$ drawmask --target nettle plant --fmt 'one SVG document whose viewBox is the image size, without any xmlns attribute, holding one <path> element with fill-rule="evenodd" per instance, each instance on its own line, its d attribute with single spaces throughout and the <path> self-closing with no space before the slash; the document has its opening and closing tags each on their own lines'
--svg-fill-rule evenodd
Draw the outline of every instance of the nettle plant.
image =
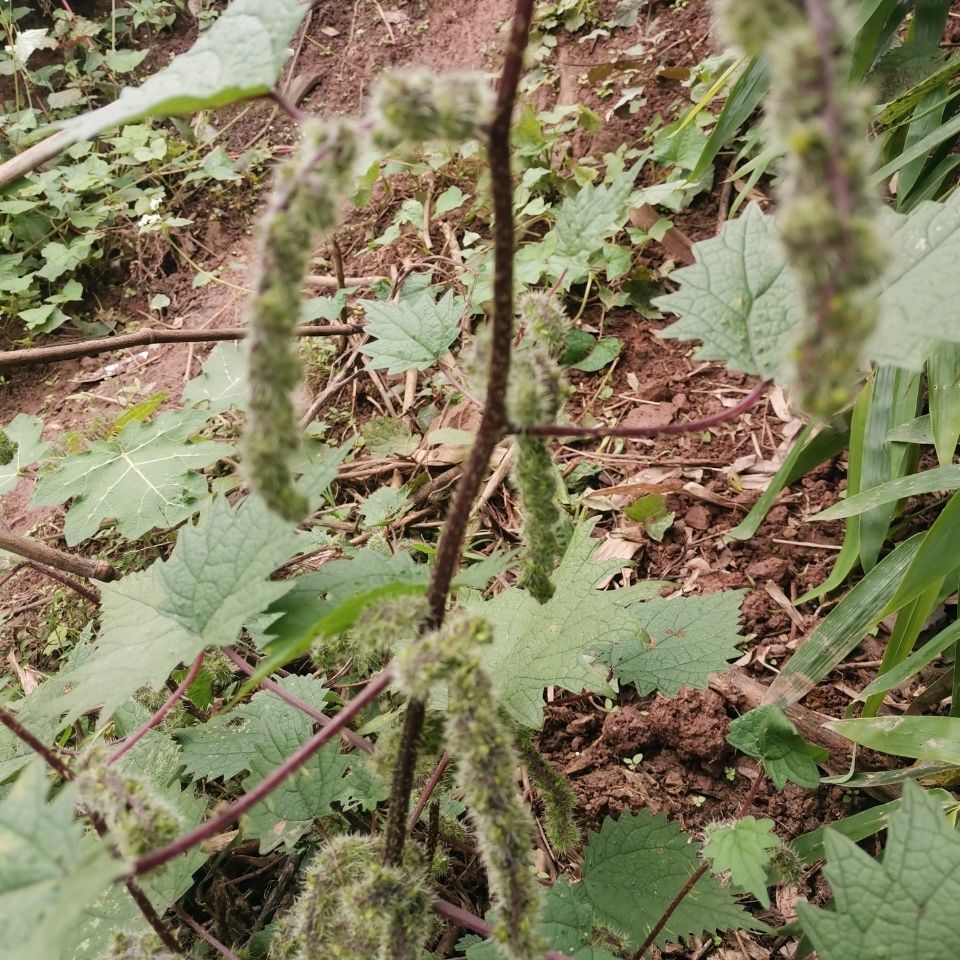
<svg viewBox="0 0 960 960">
<path fill-rule="evenodd" d="M 911 326 L 920 292 L 929 292 L 952 230 L 916 231 L 952 215 L 952 204 L 922 206 L 890 228 L 866 181 L 871 169 L 861 97 L 844 80 L 844 8 L 831 0 L 719 3 L 719 16 L 733 43 L 770 57 L 775 125 L 787 154 L 777 224 L 754 207 L 698 249 L 698 263 L 677 273 L 680 289 L 660 302 L 682 317 L 667 334 L 703 340 L 703 353 L 762 379 L 738 407 L 706 420 L 660 428 L 588 428 L 562 421 L 566 389 L 559 360 L 571 323 L 552 291 L 515 296 L 511 128 L 534 0 L 517 0 L 495 97 L 482 77 L 399 70 L 381 77 L 365 117 L 324 122 L 305 117 L 299 150 L 279 171 L 265 214 L 246 351 L 218 357 L 186 391 L 183 409 L 152 416 L 158 401 L 142 406 L 85 450 L 63 456 L 39 480 L 36 503 L 70 501 L 65 538 L 71 546 L 92 538 L 107 518 L 126 539 L 181 524 L 170 555 L 133 574 L 0 532 L 0 544 L 27 562 L 101 580 L 99 623 L 71 651 L 61 672 L 1 710 L 0 903 L 9 958 L 260 957 L 288 960 L 428 957 L 442 937 L 437 917 L 468 933 L 456 947 L 470 958 L 636 958 L 703 932 L 768 928 L 737 901 L 746 892 L 768 907 L 770 884 L 792 880 L 826 854 L 835 908 L 800 905 L 799 922 L 823 960 L 896 955 L 931 960 L 951 954 L 960 840 L 942 811 L 943 796 L 912 785 L 881 814 L 783 844 L 768 821 L 748 814 L 762 779 L 816 788 L 827 752 L 804 741 L 784 712 L 824 666 L 798 653 L 766 704 L 731 724 L 729 743 L 762 765 L 735 820 L 711 825 L 702 847 L 662 815 L 626 813 L 583 840 L 580 881 L 543 884 L 534 864 L 534 817 L 518 798 L 516 771 L 522 765 L 540 798 L 546 841 L 561 854 L 581 844 L 570 788 L 535 748 L 547 687 L 614 695 L 616 683 L 675 696 L 737 657 L 740 591 L 664 600 L 660 583 L 596 590 L 621 564 L 596 558 L 589 521 L 565 530 L 548 440 L 557 436 L 641 436 L 699 430 L 749 409 L 772 378 L 791 382 L 814 417 L 832 414 L 856 384 L 863 348 L 930 335 L 932 318 Z M 486 142 L 493 215 L 491 303 L 474 347 L 485 390 L 481 420 L 430 564 L 370 547 L 285 580 L 273 576 L 316 545 L 303 523 L 320 505 L 349 450 L 321 448 L 299 428 L 291 398 L 300 373 L 293 342 L 311 243 L 336 225 L 362 156 L 469 138 Z M 147 114 L 184 113 L 269 91 L 306 9 L 296 1 L 237 0 L 192 50 L 110 106 L 66 124 L 49 150 Z M 523 501 L 524 539 L 516 584 L 486 599 L 484 588 L 513 562 L 507 555 L 461 565 L 469 520 L 495 446 L 508 435 L 516 439 L 515 483 Z M 416 368 L 454 341 L 442 302 L 420 295 L 391 311 L 380 308 L 370 355 L 394 373 Z M 297 877 L 297 896 L 251 904 L 218 879 L 223 852 L 250 841 L 264 854 L 283 849 Z M 211 416 L 233 407 L 247 411 L 240 452 L 248 487 L 226 483 L 214 497 L 202 472 L 234 449 L 208 429 Z M 452 850 L 480 856 L 489 897 L 484 918 L 439 895 Z M 0 441 L 0 492 L 47 453 L 37 419 L 20 415 Z M 872 861 L 853 841 L 890 823 L 883 861 Z M 221 916 L 217 937 L 195 918 L 202 903 Z M 557 284 L 575 259 L 556 237 Z M 609 205 L 615 186 L 586 191 Z"/>
</svg>

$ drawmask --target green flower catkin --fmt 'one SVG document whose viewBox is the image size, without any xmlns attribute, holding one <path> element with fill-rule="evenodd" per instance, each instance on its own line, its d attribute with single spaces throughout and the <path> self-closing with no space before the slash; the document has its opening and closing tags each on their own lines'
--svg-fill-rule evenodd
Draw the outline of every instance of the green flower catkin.
<svg viewBox="0 0 960 960">
<path fill-rule="evenodd" d="M 308 511 L 307 499 L 295 488 L 289 460 L 299 448 L 300 432 L 292 398 L 302 370 L 292 336 L 301 311 L 301 287 L 315 233 L 333 228 L 338 223 L 340 202 L 351 181 L 359 148 L 356 130 L 343 120 L 330 123 L 308 121 L 303 125 L 302 140 L 295 156 L 280 169 L 262 226 L 259 268 L 250 309 L 249 360 L 250 406 L 243 446 L 244 458 L 250 483 L 272 510 L 290 521 L 301 521 Z"/>
<path fill-rule="evenodd" d="M 493 937 L 512 960 L 529 960 L 541 956 L 546 946 L 538 930 L 541 894 L 531 856 L 533 829 L 532 817 L 517 799 L 514 776 L 517 760 L 510 724 L 500 715 L 491 681 L 481 667 L 478 648 L 493 641 L 489 623 L 478 618 L 456 620 L 442 630 L 427 635 L 398 654 L 394 661 L 396 684 L 411 698 L 427 700 L 437 683 L 446 682 L 448 690 L 445 724 L 448 747 L 458 761 L 458 777 L 474 828 L 498 914 Z"/>
<path fill-rule="evenodd" d="M 532 732 L 527 728 L 517 728 L 514 739 L 519 755 L 533 785 L 540 793 L 544 806 L 545 833 L 554 850 L 561 855 L 568 853 L 579 844 L 581 837 L 574 816 L 576 801 L 565 777 L 544 758 L 533 741 Z"/>
<path fill-rule="evenodd" d="M 477 136 L 492 115 L 493 99 L 489 84 L 481 73 L 456 73 L 438 76 L 426 69 L 409 68 L 385 71 L 373 90 L 371 115 L 374 125 L 374 142 L 381 148 L 389 149 L 404 143 L 417 143 L 432 140 L 464 141 Z"/>
<path fill-rule="evenodd" d="M 140 934 L 113 933 L 110 938 L 106 951 L 102 955 L 101 960 L 176 960 L 175 956 L 166 949 L 158 937 L 154 933 Z"/>
<path fill-rule="evenodd" d="M 18 448 L 18 444 L 11 440 L 6 432 L 0 428 L 0 466 L 6 466 L 12 462 L 17 453 Z"/>
<path fill-rule="evenodd" d="M 91 813 L 98 814 L 107 826 L 110 836 L 124 858 L 132 860 L 171 842 L 181 835 L 186 825 L 185 818 L 167 798 L 161 794 L 150 780 L 138 773 L 109 766 L 102 759 L 98 750 L 84 758 L 76 780 L 79 804 Z"/>
<path fill-rule="evenodd" d="M 521 497 L 523 508 L 523 550 L 521 556 L 520 584 L 540 603 L 546 603 L 553 595 L 552 574 L 562 551 L 557 528 L 561 519 L 553 460 L 546 439 L 536 436 L 527 436 L 520 432 L 516 439 L 517 453 L 512 476 Z M 522 431 L 524 427 L 555 422 L 564 396 L 564 385 L 562 376 L 548 351 L 540 345 L 529 345 L 517 351 L 507 402 L 511 423 Z"/>
<path fill-rule="evenodd" d="M 869 180 L 874 159 L 867 137 L 870 97 L 849 83 L 851 38 L 846 0 L 716 0 L 718 22 L 730 38 L 750 55 L 767 54 L 772 86 L 766 112 L 773 142 L 786 153 L 780 187 L 779 234 L 791 268 L 800 288 L 805 317 L 793 350 L 793 379 L 800 405 L 815 417 L 830 417 L 849 400 L 865 344 L 877 322 L 876 285 L 889 261 L 880 223 L 882 207 Z"/>
<path fill-rule="evenodd" d="M 403 866 L 385 864 L 379 840 L 372 838 L 346 834 L 333 837 L 318 853 L 307 869 L 302 891 L 289 911 L 279 919 L 270 950 L 270 960 L 417 960 L 432 929 L 428 914 L 432 898 L 426 875 L 415 846 L 408 843 Z"/>
</svg>

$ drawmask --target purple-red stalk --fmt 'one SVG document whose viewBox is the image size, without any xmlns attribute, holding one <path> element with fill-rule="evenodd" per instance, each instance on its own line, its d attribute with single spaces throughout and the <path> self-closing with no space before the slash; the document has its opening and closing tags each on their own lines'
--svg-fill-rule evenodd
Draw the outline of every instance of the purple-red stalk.
<svg viewBox="0 0 960 960">
<path fill-rule="evenodd" d="M 269 678 L 264 678 L 261 682 L 261 686 L 289 704 L 299 709 L 320 724 L 325 726 L 331 722 L 331 718 L 288 691 Z M 375 752 L 375 745 L 348 728 L 344 728 L 340 732 L 341 737 L 351 746 L 369 754 Z M 253 676 L 256 671 L 234 648 L 229 646 L 222 649 L 225 655 L 243 672 L 248 676 Z"/>
<path fill-rule="evenodd" d="M 262 781 L 220 813 L 177 840 L 134 861 L 128 873 L 129 878 L 151 871 L 188 851 L 210 837 L 222 831 L 268 795 L 299 769 L 326 743 L 387 689 L 392 679 L 388 669 L 378 674 L 365 689 L 352 700 L 324 727 L 292 754 Z"/>
<path fill-rule="evenodd" d="M 122 742 L 120 746 L 107 758 L 107 765 L 113 764 L 134 746 L 152 729 L 161 723 L 176 704 L 184 695 L 197 676 L 203 663 L 205 654 L 202 650 L 195 659 L 184 678 L 167 699 L 145 723 Z"/>
<path fill-rule="evenodd" d="M 641 427 L 586 427 L 575 425 L 543 425 L 523 428 L 512 426 L 508 429 L 510 433 L 527 436 L 577 437 L 601 438 L 606 437 L 618 437 L 632 439 L 650 438 L 660 435 L 679 435 L 698 432 L 734 419 L 748 410 L 759 401 L 770 382 L 762 381 L 738 404 L 698 420 Z"/>
<path fill-rule="evenodd" d="M 445 751 L 439 759 L 434 770 L 424 786 L 418 801 L 407 822 L 407 829 L 408 833 L 412 832 L 416 826 L 423 811 L 440 781 L 452 758 L 451 754 Z"/>
</svg>

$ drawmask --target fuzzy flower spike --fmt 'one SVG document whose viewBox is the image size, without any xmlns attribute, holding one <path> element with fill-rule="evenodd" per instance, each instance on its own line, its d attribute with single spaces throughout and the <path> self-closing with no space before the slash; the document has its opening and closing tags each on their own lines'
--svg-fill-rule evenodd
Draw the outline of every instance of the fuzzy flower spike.
<svg viewBox="0 0 960 960">
<path fill-rule="evenodd" d="M 848 401 L 857 378 L 863 344 L 873 331 L 877 321 L 876 285 L 886 267 L 888 255 L 881 231 L 882 206 L 869 181 L 874 157 L 868 141 L 869 97 L 849 82 L 851 34 L 846 0 L 715 0 L 718 23 L 729 39 L 751 56 L 767 56 L 772 81 L 766 116 L 773 142 L 786 154 L 779 191 L 778 227 L 781 241 L 801 292 L 805 316 L 793 350 L 793 379 L 800 404 L 811 416 L 828 418 Z"/>
</svg>

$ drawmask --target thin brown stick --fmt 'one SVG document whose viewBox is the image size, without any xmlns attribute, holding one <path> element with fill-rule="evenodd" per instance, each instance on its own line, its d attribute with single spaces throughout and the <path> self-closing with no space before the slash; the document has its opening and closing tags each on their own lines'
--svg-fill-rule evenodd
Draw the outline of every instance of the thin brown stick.
<svg viewBox="0 0 960 960">
<path fill-rule="evenodd" d="M 241 340 L 246 338 L 249 332 L 248 327 L 230 327 L 217 329 L 189 330 L 144 329 L 133 333 L 84 341 L 78 341 L 50 346 L 0 352 L 0 370 L 64 361 L 118 350 L 163 343 L 199 343 Z M 308 337 L 339 336 L 362 332 L 362 327 L 345 324 L 328 325 L 301 325 L 294 330 L 294 337 Z"/>
<path fill-rule="evenodd" d="M 452 758 L 450 753 L 444 752 L 438 761 L 434 770 L 424 786 L 417 803 L 408 820 L 407 827 L 408 832 L 412 832 L 416 826 L 423 811 L 444 774 Z"/>
<path fill-rule="evenodd" d="M 634 955 L 632 960 L 641 960 L 652 945 L 678 907 L 694 888 L 699 881 L 707 872 L 710 866 L 709 861 L 705 861 L 696 869 L 668 906 Z M 736 821 L 742 819 L 753 805 L 764 777 L 763 770 L 759 770 L 750 790 L 743 800 L 735 816 Z"/>
<path fill-rule="evenodd" d="M 174 903 L 172 909 L 183 923 L 227 960 L 239 960 L 238 956 L 215 937 L 178 905 Z"/>
<path fill-rule="evenodd" d="M 457 571 L 473 504 L 480 490 L 488 463 L 507 426 L 506 396 L 512 345 L 514 309 L 513 287 L 515 242 L 510 137 L 514 109 L 535 0 L 517 0 L 499 84 L 494 116 L 489 129 L 488 154 L 494 215 L 494 267 L 489 369 L 485 405 L 476 438 L 466 463 L 438 545 L 433 573 L 427 592 L 428 614 L 421 632 L 437 629 L 443 622 L 450 585 Z M 384 842 L 385 859 L 391 864 L 401 863 L 417 753 L 425 715 L 425 703 L 411 699 L 407 708 L 392 786 Z"/>
<path fill-rule="evenodd" d="M 83 577 L 103 582 L 119 579 L 119 572 L 107 561 L 89 559 L 73 555 L 26 537 L 21 536 L 0 528 L 0 550 L 4 550 L 34 562 Z"/>
</svg>

